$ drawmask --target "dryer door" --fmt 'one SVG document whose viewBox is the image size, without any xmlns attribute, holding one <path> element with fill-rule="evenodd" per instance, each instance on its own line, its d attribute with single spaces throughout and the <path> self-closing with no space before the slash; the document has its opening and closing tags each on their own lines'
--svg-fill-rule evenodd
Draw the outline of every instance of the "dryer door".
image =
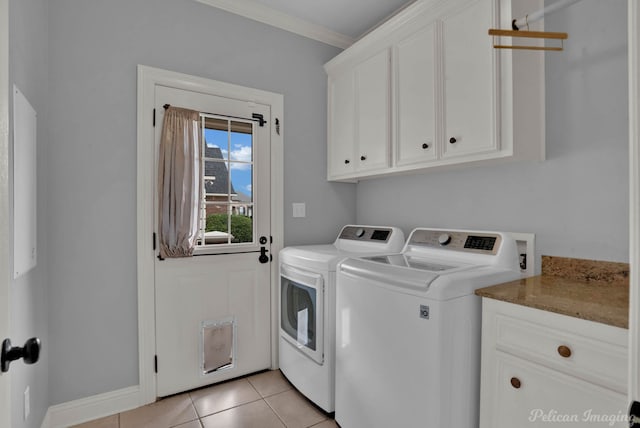
<svg viewBox="0 0 640 428">
<path fill-rule="evenodd" d="M 281 284 L 280 291 L 280 335 L 303 353 L 321 365 L 324 359 L 323 346 L 324 281 L 323 276 L 318 273 L 301 270 L 282 263 L 280 267 Z"/>
</svg>

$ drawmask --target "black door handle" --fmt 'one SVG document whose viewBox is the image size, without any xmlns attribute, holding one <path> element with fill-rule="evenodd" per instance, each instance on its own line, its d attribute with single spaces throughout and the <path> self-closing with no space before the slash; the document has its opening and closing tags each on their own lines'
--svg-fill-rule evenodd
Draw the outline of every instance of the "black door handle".
<svg viewBox="0 0 640 428">
<path fill-rule="evenodd" d="M 33 364 L 38 361 L 41 347 L 40 339 L 36 338 L 32 338 L 27 340 L 23 347 L 12 347 L 10 339 L 5 339 L 2 344 L 1 355 L 0 353 L 1 372 L 7 372 L 9 369 L 10 362 L 22 358 L 25 364 Z"/>
<path fill-rule="evenodd" d="M 268 257 L 266 253 L 269 251 L 264 246 L 260 248 L 261 255 L 260 253 L 259 259 L 258 259 L 260 263 L 265 264 L 263 263 L 268 263 L 270 260 L 269 255 Z"/>
</svg>

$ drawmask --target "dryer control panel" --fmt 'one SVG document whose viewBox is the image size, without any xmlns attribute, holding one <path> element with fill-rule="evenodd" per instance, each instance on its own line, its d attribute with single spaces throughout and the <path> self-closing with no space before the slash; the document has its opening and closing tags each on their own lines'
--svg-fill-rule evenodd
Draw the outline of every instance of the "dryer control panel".
<svg viewBox="0 0 640 428">
<path fill-rule="evenodd" d="M 383 242 L 383 243 L 388 241 L 392 234 L 392 228 L 385 228 L 361 226 L 345 226 L 340 233 L 339 239 L 344 239 L 364 241 Z"/>
<path fill-rule="evenodd" d="M 499 248 L 502 240 L 501 235 L 494 233 L 483 233 L 456 231 L 421 229 L 415 229 L 409 239 L 408 245 L 422 246 L 457 251 L 479 253 L 493 255 L 497 254 Z"/>
</svg>

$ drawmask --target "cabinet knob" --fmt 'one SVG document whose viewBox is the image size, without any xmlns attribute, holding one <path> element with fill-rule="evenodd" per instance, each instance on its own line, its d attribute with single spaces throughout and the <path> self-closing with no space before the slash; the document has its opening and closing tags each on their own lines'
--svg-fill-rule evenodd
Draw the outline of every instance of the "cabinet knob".
<svg viewBox="0 0 640 428">
<path fill-rule="evenodd" d="M 366 160 L 366 156 L 364 155 L 363 154 L 360 158 L 361 161 L 365 161 Z"/>
<path fill-rule="evenodd" d="M 423 143 L 422 146 L 423 149 L 427 149 L 429 148 L 429 144 L 425 143 Z"/>
<path fill-rule="evenodd" d="M 518 389 L 521 387 L 521 382 L 518 378 L 514 377 L 513 376 L 510 380 L 510 382 L 513 388 Z"/>
<path fill-rule="evenodd" d="M 565 358 L 569 358 L 572 354 L 572 352 L 570 348 L 564 345 L 562 345 L 557 348 L 559 355 Z"/>
<path fill-rule="evenodd" d="M 345 164 L 349 164 L 350 162 L 350 160 L 349 159 L 345 159 L 344 162 Z"/>
<path fill-rule="evenodd" d="M 452 137 L 449 139 L 449 143 L 452 144 L 456 143 L 457 141 L 458 140 L 454 137 Z"/>
</svg>

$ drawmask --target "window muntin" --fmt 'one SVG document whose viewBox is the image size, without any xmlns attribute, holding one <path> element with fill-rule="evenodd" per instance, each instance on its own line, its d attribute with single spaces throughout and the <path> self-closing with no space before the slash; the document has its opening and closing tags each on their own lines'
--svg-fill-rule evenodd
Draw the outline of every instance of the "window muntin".
<svg viewBox="0 0 640 428">
<path fill-rule="evenodd" d="M 240 244 L 250 244 L 255 242 L 255 228 L 253 187 L 254 159 L 253 143 L 254 139 L 254 122 L 251 121 L 201 113 L 202 134 L 204 139 L 202 146 L 202 181 L 203 195 L 200 206 L 199 234 L 196 248 L 205 248 L 214 246 Z"/>
</svg>

